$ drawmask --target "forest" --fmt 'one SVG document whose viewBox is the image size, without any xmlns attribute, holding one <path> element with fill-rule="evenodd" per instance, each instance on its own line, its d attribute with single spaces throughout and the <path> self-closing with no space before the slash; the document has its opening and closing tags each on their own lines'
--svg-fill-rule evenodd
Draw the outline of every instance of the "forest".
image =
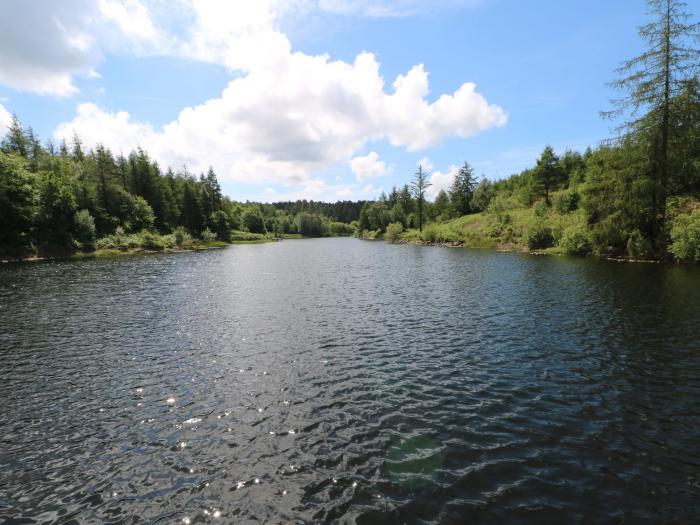
<svg viewBox="0 0 700 525">
<path fill-rule="evenodd" d="M 89 252 L 95 249 L 125 250 L 142 248 L 156 250 L 175 247 L 189 247 L 216 242 L 255 241 L 298 235 L 310 237 L 352 234 L 354 230 L 350 223 L 358 218 L 364 202 L 323 203 L 305 200 L 272 204 L 236 202 L 223 195 L 214 169 L 196 176 L 184 169 L 175 173 L 170 167 L 164 173 L 142 148 L 132 152 L 128 156 L 116 155 L 102 145 L 86 151 L 80 138 L 75 136 L 70 146 L 63 142 L 57 147 L 50 141 L 43 146 L 30 127 L 25 129 L 15 116 L 8 132 L 0 144 L 0 254 L 5 256 L 64 255 L 78 251 Z"/>
<path fill-rule="evenodd" d="M 620 76 L 610 84 L 622 95 L 601 115 L 617 123 L 613 137 L 582 153 L 568 150 L 557 154 L 550 145 L 544 148 L 535 166 L 501 180 L 478 179 L 467 161 L 457 171 L 449 191 L 440 191 L 433 202 L 427 202 L 425 196 L 429 183 L 427 175 L 420 166 L 411 183 L 364 206 L 359 217 L 359 235 L 366 238 L 384 238 L 393 242 L 442 242 L 478 247 L 531 250 L 577 255 L 593 255 L 642 260 L 671 260 L 700 263 L 700 50 L 691 46 L 700 40 L 700 24 L 691 22 L 691 15 L 684 11 L 685 3 L 674 0 L 649 0 L 648 5 L 652 21 L 638 31 L 648 46 L 644 53 L 623 63 L 616 72 Z"/>
</svg>

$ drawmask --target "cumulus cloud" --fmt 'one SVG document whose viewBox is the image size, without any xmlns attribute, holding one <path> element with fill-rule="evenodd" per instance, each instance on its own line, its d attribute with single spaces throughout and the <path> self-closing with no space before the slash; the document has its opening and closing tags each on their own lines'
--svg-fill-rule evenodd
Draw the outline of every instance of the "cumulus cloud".
<svg viewBox="0 0 700 525">
<path fill-rule="evenodd" d="M 318 5 L 322 10 L 341 15 L 352 15 L 375 18 L 388 17 L 401 17 L 414 15 L 438 9 L 451 7 L 474 6 L 480 4 L 483 0 L 319 0 Z"/>
<path fill-rule="evenodd" d="M 451 165 L 446 172 L 436 171 L 433 172 L 429 180 L 431 186 L 428 186 L 427 193 L 430 198 L 435 198 L 440 191 L 448 191 L 454 180 L 459 169 L 456 165 Z"/>
<path fill-rule="evenodd" d="M 375 153 L 362 158 L 354 156 L 369 142 L 383 140 L 408 150 L 421 150 L 452 136 L 468 137 L 487 129 L 503 125 L 507 119 L 505 112 L 478 93 L 474 83 L 465 83 L 454 92 L 429 100 L 429 76 L 422 64 L 416 65 L 387 87 L 380 73 L 380 65 L 372 53 L 361 53 L 351 62 L 332 60 L 328 55 L 309 55 L 293 51 L 287 36 L 278 29 L 278 21 L 291 4 L 277 0 L 232 3 L 226 0 L 180 0 L 174 7 L 192 18 L 192 30 L 168 48 L 168 52 L 218 64 L 238 72 L 219 96 L 196 106 L 184 108 L 175 119 L 157 130 L 147 123 L 136 122 L 125 111 L 109 112 L 93 104 L 80 104 L 73 120 L 58 125 L 53 136 L 70 139 L 74 134 L 124 152 L 140 144 L 162 164 L 177 167 L 184 165 L 201 172 L 211 164 L 223 179 L 240 181 L 301 186 L 313 193 L 319 186 L 311 186 L 315 172 L 341 162 L 349 162 L 358 180 L 382 175 L 388 169 Z M 135 0 L 115 6 L 113 0 L 101 0 L 102 13 L 120 28 L 129 13 L 141 20 L 134 32 L 142 40 L 163 40 L 148 18 L 148 10 Z"/>
<path fill-rule="evenodd" d="M 8 130 L 12 120 L 12 116 L 1 103 L 0 105 L 0 138 L 4 137 Z"/>
<path fill-rule="evenodd" d="M 424 171 L 429 173 L 433 171 L 434 166 L 431 160 L 426 156 L 419 160 L 418 165 L 422 167 Z"/>
<path fill-rule="evenodd" d="M 109 113 L 102 110 L 96 105 L 92 103 L 84 103 L 77 107 L 75 118 L 69 123 L 59 124 L 54 131 L 54 138 L 63 139 L 69 142 L 76 133 L 85 140 L 93 140 L 92 145 L 102 143 L 117 152 L 127 153 L 139 146 L 146 148 L 156 145 L 152 140 L 157 136 L 151 125 L 132 122 L 128 113 L 124 111 Z"/>
<path fill-rule="evenodd" d="M 154 27 L 149 9 L 138 0 L 99 0 L 99 8 L 105 19 L 114 22 L 118 28 L 125 36 L 144 41 L 154 42 L 162 38 L 158 30 Z"/>
<path fill-rule="evenodd" d="M 84 137 L 110 146 L 140 143 L 164 163 L 175 166 L 186 164 L 196 170 L 204 170 L 210 162 L 223 177 L 233 180 L 271 180 L 287 184 L 305 184 L 312 173 L 341 161 L 347 161 L 369 141 L 383 139 L 409 150 L 420 149 L 439 142 L 449 136 L 469 136 L 488 128 L 505 124 L 506 116 L 502 109 L 490 104 L 467 83 L 454 95 L 444 95 L 432 103 L 426 100 L 428 88 L 427 75 L 422 66 L 416 66 L 407 74 L 398 78 L 391 93 L 387 93 L 374 55 L 367 53 L 359 54 L 353 63 L 330 60 L 328 56 L 312 56 L 291 52 L 281 57 L 276 67 L 253 68 L 245 75 L 231 81 L 219 97 L 181 111 L 178 117 L 156 132 L 147 124 L 132 122 L 126 112 L 108 113 L 92 105 L 81 105 L 74 120 L 59 125 L 55 132 L 57 138 L 72 136 L 74 131 Z M 374 167 L 373 175 L 382 172 L 380 164 Z M 471 95 L 466 97 L 458 94 L 466 91 Z"/>
<path fill-rule="evenodd" d="M 384 162 L 380 160 L 378 154 L 375 152 L 370 152 L 368 155 L 355 157 L 350 161 L 351 170 L 355 174 L 358 181 L 363 181 L 364 179 L 384 176 L 387 172 L 387 168 Z"/>
<path fill-rule="evenodd" d="M 51 0 L 36 0 L 31 1 L 0 1 L 0 83 L 19 90 L 62 97 L 74 94 L 78 91 L 74 83 L 74 75 L 90 76 L 101 61 L 105 50 L 125 39 L 129 41 L 130 46 L 157 39 L 158 35 L 151 21 L 148 9 L 138 0 L 101 0 L 97 2 L 90 0 L 55 1 Z"/>
</svg>

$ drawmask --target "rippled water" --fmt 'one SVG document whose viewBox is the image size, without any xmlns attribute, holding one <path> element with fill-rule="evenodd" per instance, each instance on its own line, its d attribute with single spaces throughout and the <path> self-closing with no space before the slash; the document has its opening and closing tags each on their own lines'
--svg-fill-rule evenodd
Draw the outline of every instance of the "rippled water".
<svg viewBox="0 0 700 525">
<path fill-rule="evenodd" d="M 2 265 L 0 271 L 0 522 L 9 523 L 390 523 L 697 522 L 700 518 L 700 271 L 695 269 L 385 244 L 344 238 L 229 247 L 219 251 L 67 262 Z"/>
</svg>

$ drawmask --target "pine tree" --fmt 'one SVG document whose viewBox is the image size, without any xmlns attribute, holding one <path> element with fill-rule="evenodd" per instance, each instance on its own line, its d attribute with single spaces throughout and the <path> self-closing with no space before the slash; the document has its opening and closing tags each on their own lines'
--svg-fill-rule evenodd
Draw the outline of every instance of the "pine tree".
<svg viewBox="0 0 700 525">
<path fill-rule="evenodd" d="M 401 190 L 398 197 L 398 202 L 402 209 L 404 215 L 406 218 L 410 214 L 412 205 L 412 199 L 410 189 L 408 184 L 405 184 Z"/>
<path fill-rule="evenodd" d="M 681 93 L 685 84 L 700 71 L 700 50 L 690 46 L 690 42 L 700 40 L 700 23 L 689 23 L 690 15 L 684 11 L 686 3 L 680 0 L 647 0 L 650 15 L 654 17 L 653 21 L 641 27 L 638 32 L 648 46 L 645 52 L 623 63 L 616 72 L 622 76 L 611 85 L 627 95 L 612 101 L 616 109 L 602 114 L 611 118 L 628 115 L 627 120 L 619 127 L 619 131 L 630 132 L 646 138 L 649 151 L 650 167 L 656 187 L 651 197 L 657 219 L 656 230 L 660 228 L 668 189 L 674 128 L 673 99 Z"/>
<path fill-rule="evenodd" d="M 455 177 L 450 189 L 450 198 L 453 207 L 456 213 L 461 216 L 471 213 L 471 202 L 477 183 L 473 168 L 465 161 L 463 166 L 459 170 Z"/>
<path fill-rule="evenodd" d="M 411 188 L 414 196 L 417 202 L 418 210 L 418 215 L 419 231 L 422 232 L 425 201 L 425 192 L 431 185 L 427 180 L 427 173 L 423 170 L 422 165 L 419 164 L 418 169 L 411 184 Z"/>
<path fill-rule="evenodd" d="M 2 150 L 7 153 L 14 153 L 26 157 L 28 152 L 28 146 L 26 137 L 24 133 L 20 122 L 16 115 L 13 114 L 11 122 L 5 137 L 2 142 Z"/>
<path fill-rule="evenodd" d="M 562 179 L 562 172 L 559 165 L 559 158 L 556 156 L 552 147 L 547 144 L 537 162 L 536 168 L 532 171 L 535 179 L 535 183 L 539 192 L 544 195 L 547 206 L 551 206 L 550 193 Z"/>
</svg>

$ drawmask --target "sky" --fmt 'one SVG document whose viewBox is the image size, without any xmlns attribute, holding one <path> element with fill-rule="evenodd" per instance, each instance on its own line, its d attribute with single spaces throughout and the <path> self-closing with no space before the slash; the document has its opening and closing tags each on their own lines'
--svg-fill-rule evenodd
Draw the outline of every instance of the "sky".
<svg viewBox="0 0 700 525">
<path fill-rule="evenodd" d="M 607 85 L 619 64 L 644 49 L 636 29 L 647 20 L 644 0 L 264 0 L 3 0 L 0 4 L 0 134 L 13 113 L 44 140 L 71 142 L 76 132 L 87 146 L 102 143 L 118 154 L 141 146 L 162 166 L 197 174 L 213 166 L 225 193 L 234 199 L 268 202 L 302 198 L 327 201 L 369 199 L 411 179 L 419 163 L 430 173 L 432 195 L 449 186 L 457 166 L 468 161 L 480 176 L 498 180 L 533 165 L 545 145 L 582 150 L 610 136 L 614 124 L 599 117 L 616 93 Z M 689 0 L 689 11 L 699 13 L 700 0 Z"/>
</svg>

